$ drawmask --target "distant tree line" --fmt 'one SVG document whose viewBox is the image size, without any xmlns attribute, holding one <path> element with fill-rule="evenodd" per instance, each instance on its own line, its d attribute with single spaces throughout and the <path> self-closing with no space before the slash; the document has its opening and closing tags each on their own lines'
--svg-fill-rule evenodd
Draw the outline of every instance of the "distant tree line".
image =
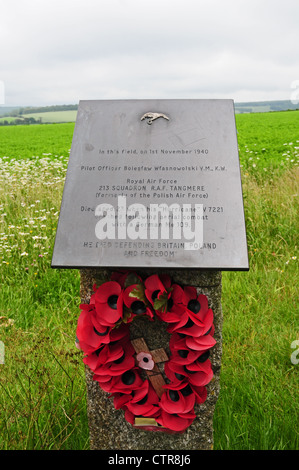
<svg viewBox="0 0 299 470">
<path fill-rule="evenodd" d="M 39 113 L 50 112 L 63 111 L 76 110 L 78 109 L 78 105 L 51 105 L 53 106 L 39 107 L 23 107 L 19 108 L 18 113 L 19 115 L 30 114 Z"/>
<path fill-rule="evenodd" d="M 4 117 L 16 118 L 12 120 L 5 120 L 7 119 L 0 120 L 0 126 L 16 125 L 25 124 L 38 124 L 42 123 L 42 118 L 40 117 L 36 119 L 32 117 L 24 117 L 24 115 L 32 114 L 37 113 L 54 112 L 61 111 L 73 111 L 78 109 L 78 105 L 56 105 L 41 107 L 24 107 L 16 108 L 2 115 L 1 117 L 6 118 Z"/>
<path fill-rule="evenodd" d="M 77 104 L 73 105 L 56 105 L 41 107 L 24 107 L 16 108 L 11 111 L 1 115 L 3 116 L 1 117 L 16 117 L 28 114 L 39 113 L 58 111 L 64 111 L 75 110 L 79 109 Z"/>
<path fill-rule="evenodd" d="M 269 101 L 251 102 L 235 103 L 235 109 L 241 113 L 244 112 L 257 112 L 258 108 L 268 106 L 270 111 L 283 111 L 298 110 L 299 108 L 299 104 L 292 103 L 292 101 L 288 100 L 282 100 L 278 101 Z"/>
<path fill-rule="evenodd" d="M 5 120 L 0 121 L 0 126 L 17 125 L 24 125 L 35 124 L 39 124 L 42 122 L 42 118 L 34 119 L 36 118 L 31 117 L 29 118 L 17 118 L 13 120 L 9 121 Z"/>
<path fill-rule="evenodd" d="M 249 108 L 241 107 L 239 108 L 238 109 L 238 110 L 240 114 L 245 113 L 250 113 L 252 112 L 252 108 Z"/>
</svg>

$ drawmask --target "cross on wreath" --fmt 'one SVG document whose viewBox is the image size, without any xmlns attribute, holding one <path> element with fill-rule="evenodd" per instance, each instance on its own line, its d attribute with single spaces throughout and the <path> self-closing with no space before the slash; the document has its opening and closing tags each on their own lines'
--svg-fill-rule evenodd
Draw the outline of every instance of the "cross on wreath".
<svg viewBox="0 0 299 470">
<path fill-rule="evenodd" d="M 138 338 L 131 341 L 137 355 L 141 353 L 149 353 L 154 363 L 153 367 L 150 369 L 144 369 L 154 389 L 159 397 L 160 399 L 164 391 L 163 387 L 165 384 L 164 379 L 157 365 L 159 363 L 163 363 L 168 361 L 168 357 L 164 349 L 162 348 L 157 349 L 150 351 L 144 339 L 145 338 Z M 135 417 L 135 424 L 136 428 L 141 427 L 145 429 L 153 430 L 159 425 L 154 418 L 139 417 Z M 146 358 L 142 359 L 145 361 Z"/>
<path fill-rule="evenodd" d="M 145 338 L 138 338 L 131 341 L 131 345 L 132 344 L 135 350 L 137 355 L 142 352 L 149 353 L 151 356 L 155 364 L 151 370 L 144 369 L 154 389 L 159 397 L 160 399 L 164 391 L 163 387 L 165 382 L 163 377 L 157 365 L 159 363 L 163 363 L 168 361 L 168 357 L 164 349 L 162 348 L 157 349 L 150 351 L 144 339 Z"/>
</svg>

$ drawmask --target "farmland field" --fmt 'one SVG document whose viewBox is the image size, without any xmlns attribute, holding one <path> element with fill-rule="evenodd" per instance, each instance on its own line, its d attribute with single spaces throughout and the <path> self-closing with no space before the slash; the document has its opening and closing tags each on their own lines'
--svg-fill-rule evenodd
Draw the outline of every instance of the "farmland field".
<svg viewBox="0 0 299 470">
<path fill-rule="evenodd" d="M 5 122 L 5 121 L 9 123 L 14 122 L 15 118 L 16 117 L 11 117 L 7 116 L 9 117 L 0 117 L 0 122 Z"/>
<path fill-rule="evenodd" d="M 0 303 L 0 340 L 5 347 L 5 363 L 0 365 L 0 449 L 89 449 L 84 370 L 81 353 L 74 346 L 76 325 L 79 314 L 79 273 L 75 270 L 51 270 L 50 265 L 66 170 L 71 146 L 74 123 L 0 127 L 0 260 L 1 280 Z M 214 449 L 262 449 L 269 450 L 298 449 L 298 408 L 297 404 L 299 359 L 298 310 L 298 174 L 299 152 L 299 111 L 236 115 L 250 265 L 250 272 L 223 272 L 223 352 L 220 395 L 214 418 Z"/>
<path fill-rule="evenodd" d="M 41 119 L 41 123 L 58 123 L 71 122 L 75 122 L 77 114 L 77 111 L 73 110 L 68 110 L 64 111 L 42 112 L 38 113 L 24 114 L 20 117 L 25 118 L 33 118 L 37 120 Z M 0 123 L 5 121 L 11 122 L 15 120 L 15 117 L 0 117 Z"/>
<path fill-rule="evenodd" d="M 57 111 L 40 113 L 24 114 L 23 117 L 27 117 L 28 118 L 32 117 L 36 119 L 37 121 L 40 117 L 42 123 L 52 123 L 75 122 L 77 114 L 77 111 L 70 110 L 68 111 Z"/>
</svg>

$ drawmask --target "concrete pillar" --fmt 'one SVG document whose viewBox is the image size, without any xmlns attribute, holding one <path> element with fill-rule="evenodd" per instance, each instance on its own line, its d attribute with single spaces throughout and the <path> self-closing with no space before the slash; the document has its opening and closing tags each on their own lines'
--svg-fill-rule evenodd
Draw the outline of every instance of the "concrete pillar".
<svg viewBox="0 0 299 470">
<path fill-rule="evenodd" d="M 86 365 L 87 399 L 87 406 L 90 434 L 90 446 L 92 450 L 211 450 L 213 446 L 213 416 L 220 389 L 220 374 L 222 347 L 221 271 L 191 269 L 181 269 L 177 270 L 155 269 L 134 269 L 135 272 L 143 277 L 155 274 L 168 274 L 174 283 L 196 287 L 198 292 L 207 296 L 210 308 L 213 310 L 215 331 L 214 336 L 216 344 L 211 350 L 210 358 L 214 375 L 212 380 L 207 386 L 208 395 L 206 400 L 203 404 L 195 406 L 196 418 L 188 429 L 183 434 L 169 434 L 136 429 L 125 420 L 123 410 L 116 410 L 108 393 L 102 391 L 97 382 L 92 380 L 93 374 Z M 130 331 L 132 339 L 143 336 L 151 349 L 162 348 L 169 354 L 169 334 L 166 330 L 167 324 L 160 321 L 148 322 L 133 322 Z M 94 268 L 81 270 L 81 303 L 88 303 L 93 292 L 92 288 L 95 283 L 99 284 L 110 280 L 111 273 L 116 270 Z"/>
</svg>

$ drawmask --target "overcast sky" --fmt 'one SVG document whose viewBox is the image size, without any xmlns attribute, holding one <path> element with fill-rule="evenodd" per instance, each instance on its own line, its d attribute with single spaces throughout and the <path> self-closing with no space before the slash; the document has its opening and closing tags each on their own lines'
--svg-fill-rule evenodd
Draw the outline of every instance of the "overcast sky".
<svg viewBox="0 0 299 470">
<path fill-rule="evenodd" d="M 235 102 L 291 99 L 299 85 L 299 0 L 0 0 L 0 96 L 0 104 L 7 106 L 28 106 L 78 103 L 80 99 L 180 98 L 232 98 Z"/>
</svg>

